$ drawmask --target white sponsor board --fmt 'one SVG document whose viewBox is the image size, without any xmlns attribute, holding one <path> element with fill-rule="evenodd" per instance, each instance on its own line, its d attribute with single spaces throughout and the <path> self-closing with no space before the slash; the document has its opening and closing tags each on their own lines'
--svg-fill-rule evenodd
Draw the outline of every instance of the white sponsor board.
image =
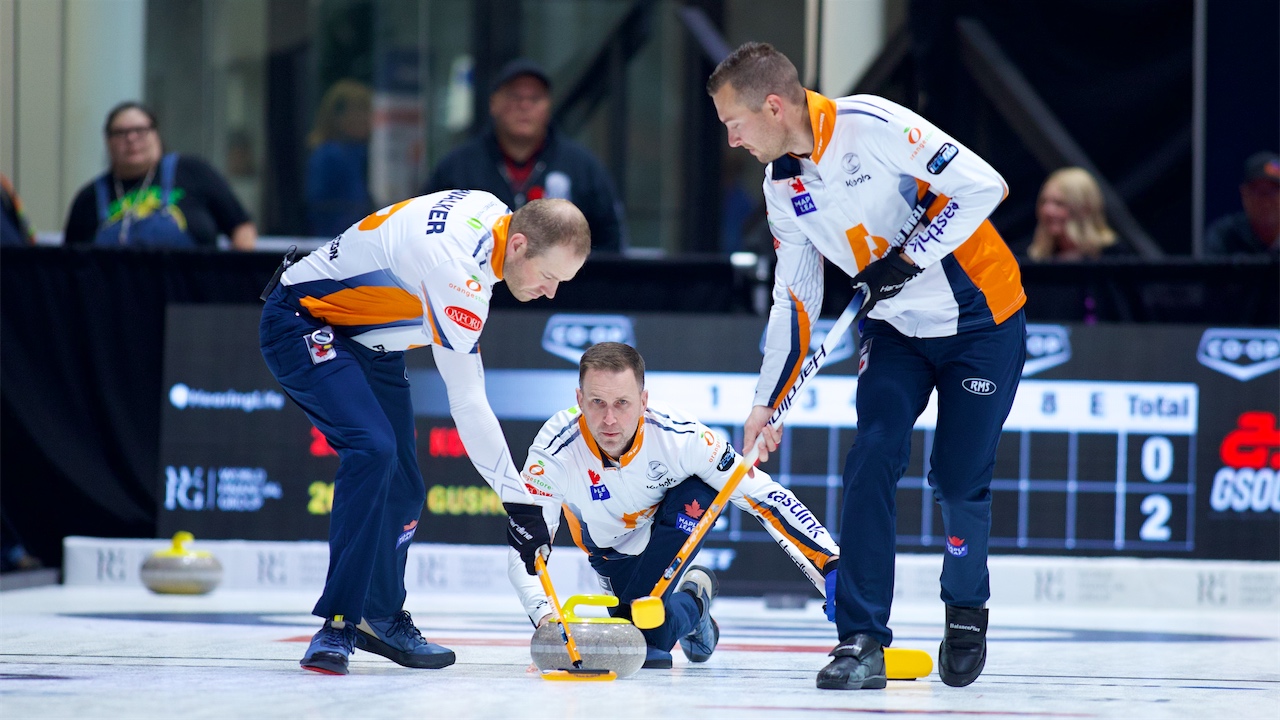
<svg viewBox="0 0 1280 720">
<path fill-rule="evenodd" d="M 1280 610 L 1280 562 L 1217 561 L 1166 559 L 991 556 L 992 605 L 1080 607 L 1145 607 L 1167 609 Z M 195 541 L 190 549 L 212 551 L 225 568 L 221 588 L 236 589 L 322 591 L 328 558 L 326 542 L 209 541 Z M 507 547 L 421 543 L 411 546 L 405 582 L 409 592 L 489 595 L 514 593 L 507 578 Z M 137 570 L 152 552 L 169 547 L 168 540 L 69 537 L 64 540 L 64 584 L 77 586 L 142 587 Z M 898 554 L 895 602 L 937 603 L 942 554 Z M 584 553 L 561 547 L 551 557 L 549 565 L 559 596 L 601 592 Z M 720 554 L 694 559 L 700 564 L 722 567 L 727 559 Z"/>
</svg>

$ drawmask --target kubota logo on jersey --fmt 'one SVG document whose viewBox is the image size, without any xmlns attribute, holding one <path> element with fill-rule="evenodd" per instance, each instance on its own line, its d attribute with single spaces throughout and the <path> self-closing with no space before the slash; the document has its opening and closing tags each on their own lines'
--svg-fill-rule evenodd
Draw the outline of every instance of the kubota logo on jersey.
<svg viewBox="0 0 1280 720">
<path fill-rule="evenodd" d="M 482 326 L 482 321 L 477 315 L 465 309 L 455 306 L 447 306 L 444 313 L 455 323 L 463 327 L 473 331 L 479 331 Z"/>
<path fill-rule="evenodd" d="M 1237 427 L 1225 436 L 1220 446 L 1220 458 L 1225 465 L 1215 473 L 1210 496 L 1211 507 L 1218 512 L 1231 511 L 1280 512 L 1280 430 L 1275 412 L 1250 411 L 1241 414 L 1237 421 Z"/>
</svg>

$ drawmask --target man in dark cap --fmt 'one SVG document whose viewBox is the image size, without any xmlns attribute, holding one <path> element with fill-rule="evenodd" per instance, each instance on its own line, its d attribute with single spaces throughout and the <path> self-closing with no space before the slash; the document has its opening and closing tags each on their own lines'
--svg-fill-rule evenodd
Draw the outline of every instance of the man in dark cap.
<svg viewBox="0 0 1280 720">
<path fill-rule="evenodd" d="M 1205 239 L 1206 255 L 1219 256 L 1242 254 L 1280 254 L 1280 157 L 1271 152 L 1260 152 L 1252 155 L 1246 160 L 1244 176 L 1240 189 L 1243 211 L 1221 217 L 1209 226 Z"/>
<path fill-rule="evenodd" d="M 423 190 L 424 194 L 447 189 L 468 188 L 490 191 L 513 210 L 536 198 L 567 198 L 582 210 L 590 226 L 594 250 L 620 251 L 623 246 L 622 206 L 602 164 L 583 146 L 560 134 L 551 124 L 550 79 L 544 70 L 530 59 L 518 58 L 503 66 L 491 88 L 489 109 L 492 121 L 481 132 L 450 152 L 439 162 Z"/>
</svg>

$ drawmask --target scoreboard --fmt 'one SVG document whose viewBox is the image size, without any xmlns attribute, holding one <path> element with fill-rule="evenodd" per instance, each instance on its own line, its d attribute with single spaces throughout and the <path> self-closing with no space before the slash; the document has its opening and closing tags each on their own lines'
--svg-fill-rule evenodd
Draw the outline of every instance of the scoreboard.
<svg viewBox="0 0 1280 720">
<path fill-rule="evenodd" d="M 1028 362 L 999 446 L 993 482 L 992 553 L 1278 560 L 1280 554 L 1280 331 L 1155 325 L 1118 326 L 1028 325 Z M 202 538 L 326 539 L 337 456 L 270 376 L 257 350 L 257 308 L 252 306 L 171 306 L 168 320 L 162 422 L 159 536 L 186 528 Z M 493 312 L 482 339 L 488 397 L 518 463 L 546 418 L 574 403 L 578 355 L 590 344 L 611 339 L 635 344 L 645 358 L 649 393 L 725 431 L 739 447 L 759 368 L 763 318 L 687 314 L 565 315 L 533 311 Z M 762 467 L 794 492 L 838 538 L 843 460 L 856 436 L 856 337 L 844 338 L 789 411 L 781 448 Z M 504 534 L 501 505 L 469 463 L 448 412 L 446 391 L 427 350 L 406 353 L 417 423 L 419 461 L 428 491 L 418 541 L 499 544 Z M 914 426 L 910 462 L 896 494 L 899 550 L 936 553 L 944 542 L 941 516 L 928 483 L 936 411 L 936 395 Z M 797 575 L 756 519 L 731 505 L 708 539 L 709 556 L 739 589 Z M 813 341 L 815 349 L 829 323 L 822 321 Z"/>
</svg>

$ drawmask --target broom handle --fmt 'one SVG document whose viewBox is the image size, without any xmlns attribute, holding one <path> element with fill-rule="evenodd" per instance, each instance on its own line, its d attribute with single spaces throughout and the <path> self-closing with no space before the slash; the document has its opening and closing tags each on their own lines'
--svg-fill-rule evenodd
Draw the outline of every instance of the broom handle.
<svg viewBox="0 0 1280 720">
<path fill-rule="evenodd" d="M 575 643 L 567 620 L 564 616 L 561 606 L 550 579 L 547 567 L 541 554 L 537 554 L 535 558 L 535 567 L 545 593 L 551 601 L 557 617 L 560 621 L 561 628 L 568 654 L 575 668 L 582 669 L 582 660 Z"/>
<path fill-rule="evenodd" d="M 748 455 L 741 459 L 731 475 L 689 535 L 670 565 L 666 568 L 650 593 L 650 597 L 662 597 L 679 573 L 680 569 L 700 543 L 716 521 L 744 476 L 758 461 L 760 450 L 764 442 L 763 427 Z M 790 408 L 800 389 L 810 377 L 814 375 L 851 325 L 866 298 L 866 291 L 860 288 L 851 301 L 828 332 L 820 348 L 802 366 L 800 374 L 792 388 L 775 409 L 767 425 L 778 426 Z"/>
</svg>

